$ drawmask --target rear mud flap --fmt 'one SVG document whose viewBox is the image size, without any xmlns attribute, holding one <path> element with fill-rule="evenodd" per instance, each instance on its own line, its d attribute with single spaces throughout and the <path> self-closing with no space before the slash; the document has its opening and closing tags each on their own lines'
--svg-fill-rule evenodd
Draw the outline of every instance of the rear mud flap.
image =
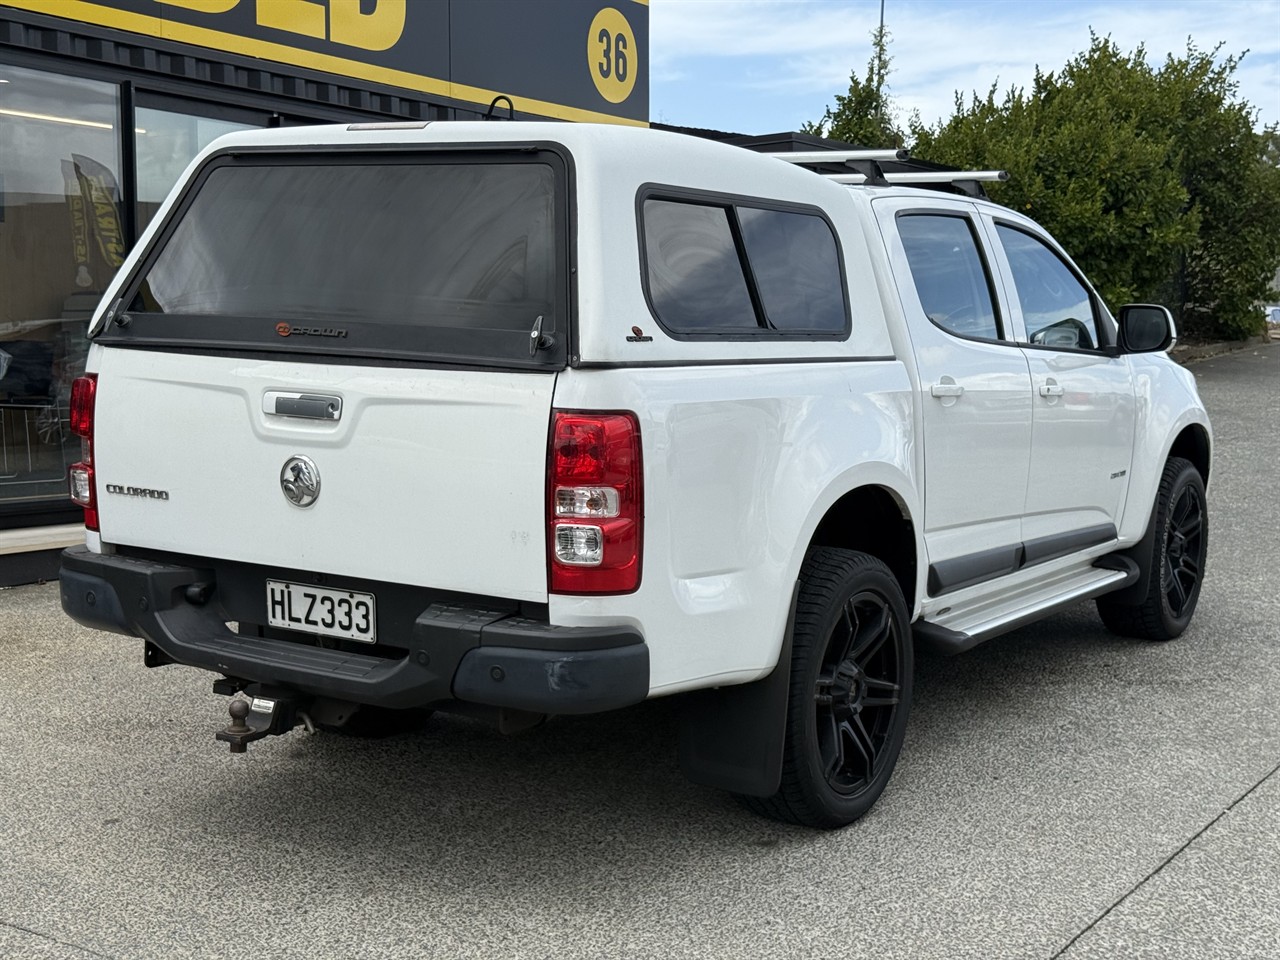
<svg viewBox="0 0 1280 960">
<path fill-rule="evenodd" d="M 794 587 L 782 646 L 775 669 L 767 676 L 754 682 L 692 693 L 685 697 L 679 740 L 679 761 L 683 774 L 693 782 L 748 796 L 768 797 L 776 793 L 780 785 L 791 669 L 792 638 L 799 587 L 799 581 Z"/>
</svg>

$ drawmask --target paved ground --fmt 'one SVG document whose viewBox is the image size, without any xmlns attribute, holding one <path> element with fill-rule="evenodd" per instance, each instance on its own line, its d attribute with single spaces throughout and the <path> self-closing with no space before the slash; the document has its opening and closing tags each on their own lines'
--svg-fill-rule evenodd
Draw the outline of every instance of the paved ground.
<svg viewBox="0 0 1280 960">
<path fill-rule="evenodd" d="M 673 704 L 661 701 L 609 717 L 556 721 L 540 731 L 508 740 L 466 720 L 436 719 L 414 734 L 377 742 L 297 734 L 260 743 L 234 758 L 211 739 L 226 707 L 194 670 L 143 670 L 137 642 L 80 629 L 61 618 L 52 585 L 0 592 L 0 956 L 74 959 L 105 957 L 920 958 L 1280 957 L 1280 515 L 1280 347 L 1272 345 L 1195 364 L 1220 443 L 1213 485 L 1211 571 L 1195 624 L 1179 642 L 1152 646 L 1109 637 L 1087 604 L 950 660 L 924 660 L 903 762 L 873 815 L 841 833 L 817 833 L 757 820 L 720 794 L 684 783 L 675 766 Z"/>
</svg>

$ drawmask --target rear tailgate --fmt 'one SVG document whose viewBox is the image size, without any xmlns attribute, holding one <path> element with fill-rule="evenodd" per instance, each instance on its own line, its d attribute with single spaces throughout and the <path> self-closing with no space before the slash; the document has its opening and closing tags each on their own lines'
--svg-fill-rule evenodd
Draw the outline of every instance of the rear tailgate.
<svg viewBox="0 0 1280 960">
<path fill-rule="evenodd" d="M 547 589 L 544 528 L 546 455 L 555 373 L 366 367 L 232 358 L 119 349 L 101 354 L 94 444 L 103 542 L 530 601 L 545 601 Z M 340 397 L 339 420 L 315 420 L 266 413 L 263 400 L 275 392 Z M 296 506 L 284 494 L 281 473 L 287 461 L 299 455 L 313 460 L 320 479 L 319 496 L 307 507 Z M 161 491 L 168 499 L 129 492 Z"/>
<path fill-rule="evenodd" d="M 102 542 L 302 571 L 538 602 L 546 600 L 545 494 L 549 417 L 557 372 L 567 364 L 571 185 L 567 156 L 555 145 L 505 144 L 459 147 L 403 144 L 371 148 L 228 148 L 211 153 L 182 189 L 148 247 L 130 267 L 96 340 L 97 391 L 94 454 Z M 299 470 L 319 480 L 318 496 L 297 501 Z"/>
</svg>

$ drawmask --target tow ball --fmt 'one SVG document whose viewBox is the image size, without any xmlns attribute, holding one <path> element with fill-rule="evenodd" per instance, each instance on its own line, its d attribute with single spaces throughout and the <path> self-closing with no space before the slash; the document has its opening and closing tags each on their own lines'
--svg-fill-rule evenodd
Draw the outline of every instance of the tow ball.
<svg viewBox="0 0 1280 960">
<path fill-rule="evenodd" d="M 249 743 L 270 735 L 281 735 L 289 732 L 300 724 L 306 724 L 306 716 L 301 709 L 305 705 L 287 691 L 269 689 L 259 684 L 240 684 L 234 681 L 223 681 L 214 685 L 215 692 L 231 696 L 243 689 L 249 699 L 233 699 L 228 708 L 231 721 L 226 728 L 216 733 L 216 740 L 229 743 L 230 753 L 245 753 Z"/>
</svg>

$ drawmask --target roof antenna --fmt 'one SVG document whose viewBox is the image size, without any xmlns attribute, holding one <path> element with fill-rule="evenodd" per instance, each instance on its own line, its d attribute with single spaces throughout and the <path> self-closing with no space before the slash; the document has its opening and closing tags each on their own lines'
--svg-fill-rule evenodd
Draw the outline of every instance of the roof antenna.
<svg viewBox="0 0 1280 960">
<path fill-rule="evenodd" d="M 500 101 L 505 101 L 508 109 L 508 113 L 507 120 L 514 120 L 514 106 L 512 100 L 508 96 L 499 94 L 490 103 L 483 120 L 502 119 L 501 117 L 495 117 L 494 111 Z"/>
</svg>

